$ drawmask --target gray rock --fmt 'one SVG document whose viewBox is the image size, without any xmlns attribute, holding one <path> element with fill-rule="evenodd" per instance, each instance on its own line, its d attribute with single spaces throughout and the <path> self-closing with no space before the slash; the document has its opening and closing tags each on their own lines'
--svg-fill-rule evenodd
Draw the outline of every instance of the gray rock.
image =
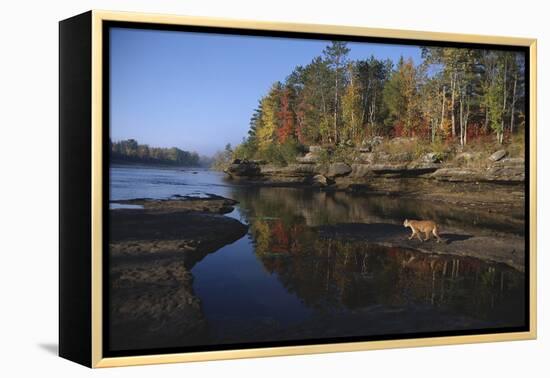
<svg viewBox="0 0 550 378">
<path fill-rule="evenodd" d="M 296 160 L 298 163 L 305 164 L 316 164 L 319 160 L 319 156 L 315 153 L 310 152 L 305 155 L 306 156 L 301 157 L 297 157 Z"/>
<path fill-rule="evenodd" d="M 422 174 L 435 172 L 437 169 L 441 168 L 441 163 L 425 162 L 419 161 L 421 162 L 414 162 L 407 165 L 407 172 L 405 172 L 409 175 L 418 175 Z"/>
<path fill-rule="evenodd" d="M 507 154 L 507 151 L 503 149 L 504 150 L 499 150 L 493 153 L 489 158 L 490 160 L 495 162 L 500 160 L 504 158 Z"/>
<path fill-rule="evenodd" d="M 444 181 L 465 182 L 475 182 L 480 180 L 480 171 L 470 168 L 442 168 L 435 171 L 431 176 L 435 179 Z"/>
<path fill-rule="evenodd" d="M 292 164 L 285 168 L 284 169 L 284 170 L 289 172 L 293 172 L 297 174 L 314 174 L 317 172 L 316 167 L 315 165 L 308 163 L 309 164 L 299 163 L 297 164 Z"/>
<path fill-rule="evenodd" d="M 505 182 L 523 182 L 525 179 L 525 171 L 523 167 L 505 166 L 493 166 L 487 170 L 486 174 L 484 178 L 488 181 Z"/>
<path fill-rule="evenodd" d="M 438 154 L 434 153 L 435 152 L 431 152 L 424 155 L 421 160 L 427 163 L 439 163 L 441 160 Z"/>
<path fill-rule="evenodd" d="M 390 174 L 400 173 L 404 173 L 408 170 L 407 164 L 375 164 L 370 167 L 373 172 L 377 174 L 387 174 L 392 173 Z"/>
<path fill-rule="evenodd" d="M 232 176 L 241 177 L 250 177 L 257 176 L 261 174 L 261 170 L 259 164 L 257 163 L 244 160 L 243 161 L 235 160 L 234 163 L 229 166 L 225 171 L 228 175 Z M 238 163 L 235 162 L 238 161 Z"/>
<path fill-rule="evenodd" d="M 363 164 L 357 163 L 359 164 L 352 164 L 352 171 L 350 175 L 351 176 L 355 178 L 364 178 L 370 176 L 372 176 L 373 172 L 372 173 L 371 165 L 367 164 Z"/>
<path fill-rule="evenodd" d="M 339 177 L 348 175 L 352 170 L 352 169 L 348 164 L 341 162 L 336 162 L 338 163 L 333 163 L 329 165 L 327 175 L 329 177 Z"/>
<path fill-rule="evenodd" d="M 313 184 L 313 186 L 322 187 L 326 187 L 329 183 L 327 177 L 323 176 L 325 175 L 318 174 L 318 175 L 313 176 L 312 180 Z"/>
</svg>

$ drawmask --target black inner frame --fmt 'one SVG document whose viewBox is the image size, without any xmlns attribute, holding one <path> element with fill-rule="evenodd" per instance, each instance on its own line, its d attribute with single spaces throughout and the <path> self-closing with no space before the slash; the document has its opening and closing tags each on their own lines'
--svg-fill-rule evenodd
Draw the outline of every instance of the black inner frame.
<svg viewBox="0 0 550 378">
<path fill-rule="evenodd" d="M 336 40 L 350 42 L 362 42 L 386 44 L 473 48 L 491 50 L 503 50 L 521 52 L 525 53 L 525 110 L 530 115 L 530 61 L 529 47 L 492 44 L 467 43 L 357 36 L 314 33 L 260 30 L 184 25 L 173 25 L 137 22 L 111 21 L 102 21 L 103 44 L 102 49 L 103 56 L 102 61 L 103 76 L 102 81 L 102 100 L 103 104 L 102 125 L 102 133 L 103 151 L 102 155 L 103 195 L 103 217 L 102 221 L 103 233 L 103 281 L 102 290 L 103 318 L 102 339 L 103 357 L 115 357 L 228 350 L 325 344 L 438 337 L 526 332 L 530 330 L 530 232 L 530 132 L 530 116 L 525 120 L 525 265 L 525 307 L 525 326 L 454 331 L 426 332 L 369 336 L 305 339 L 301 340 L 227 344 L 215 345 L 202 345 L 172 348 L 157 348 L 133 350 L 121 350 L 113 351 L 109 349 L 110 322 L 109 317 L 109 242 L 110 158 L 109 144 L 110 130 L 110 29 L 114 27 L 148 30 L 157 30 L 214 34 L 222 34 L 320 40 Z"/>
</svg>

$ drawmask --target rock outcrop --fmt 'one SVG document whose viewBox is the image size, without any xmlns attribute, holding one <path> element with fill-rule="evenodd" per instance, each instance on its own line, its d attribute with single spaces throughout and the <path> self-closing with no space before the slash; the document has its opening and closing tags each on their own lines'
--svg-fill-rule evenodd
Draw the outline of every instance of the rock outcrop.
<svg viewBox="0 0 550 378">
<path fill-rule="evenodd" d="M 261 171 L 260 164 L 256 162 L 246 160 L 242 160 L 236 159 L 229 166 L 225 171 L 230 177 L 237 178 L 246 178 L 255 177 L 261 175 Z"/>
<path fill-rule="evenodd" d="M 248 228 L 237 220 L 221 215 L 231 210 L 236 201 L 217 196 L 205 198 L 178 197 L 167 200 L 142 199 L 118 202 L 142 205 L 141 209 L 110 209 L 109 249 L 109 279 L 110 293 L 108 305 L 111 330 L 110 345 L 114 350 L 180 347 L 186 345 L 195 345 L 198 340 L 204 339 L 207 329 L 200 301 L 193 292 L 191 268 L 205 256 L 246 235 Z"/>
<path fill-rule="evenodd" d="M 326 176 L 332 178 L 345 176 L 349 174 L 352 170 L 351 166 L 345 163 L 340 162 L 336 162 L 329 165 L 326 173 Z"/>
<path fill-rule="evenodd" d="M 496 161 L 487 168 L 450 167 L 442 168 L 434 172 L 431 177 L 438 180 L 456 182 L 484 182 L 507 183 L 520 183 L 525 181 L 525 161 L 521 158 L 504 158 Z"/>
<path fill-rule="evenodd" d="M 499 150 L 495 152 L 489 157 L 489 161 L 490 160 L 495 162 L 500 160 L 507 156 L 507 151 L 505 150 Z"/>
<path fill-rule="evenodd" d="M 324 154 L 330 159 L 334 152 L 322 146 L 310 146 L 308 153 L 296 159 L 296 163 L 283 167 L 246 161 L 234 161 L 226 171 L 230 177 L 246 179 L 250 182 L 268 185 L 312 185 L 318 187 L 331 187 L 335 189 L 344 189 L 350 185 L 368 185 L 378 178 L 402 178 L 415 177 L 452 182 L 467 182 L 520 183 L 525 180 L 525 160 L 520 158 L 508 158 L 508 153 L 505 149 L 499 150 L 486 157 L 480 152 L 461 152 L 448 161 L 449 152 L 428 152 L 414 159 L 410 152 L 396 152 L 391 154 L 383 150 L 378 152 L 376 148 L 383 139 L 372 139 L 355 149 L 348 162 L 338 161 L 328 163 L 320 157 Z M 411 138 L 397 138 L 389 142 L 399 151 L 399 147 L 411 142 Z"/>
</svg>

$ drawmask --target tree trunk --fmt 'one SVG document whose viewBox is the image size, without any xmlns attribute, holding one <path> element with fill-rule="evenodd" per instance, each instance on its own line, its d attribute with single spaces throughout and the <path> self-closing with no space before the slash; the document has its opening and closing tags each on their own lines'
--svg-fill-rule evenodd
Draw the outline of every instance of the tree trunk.
<svg viewBox="0 0 550 378">
<path fill-rule="evenodd" d="M 442 102 L 441 119 L 440 128 L 443 132 L 444 128 L 445 115 L 445 111 L 446 95 L 445 88 L 443 85 L 442 92 Z"/>
<path fill-rule="evenodd" d="M 510 123 L 510 134 L 514 133 L 513 132 L 514 124 L 514 117 L 515 109 L 516 97 L 517 77 L 517 72 L 514 76 L 514 80 L 512 98 L 511 107 L 510 112 L 511 110 Z"/>
<path fill-rule="evenodd" d="M 338 62 L 335 69 L 335 97 L 334 118 L 334 126 L 333 124 L 334 132 L 334 140 L 335 146 L 338 142 L 337 123 L 337 119 L 338 99 Z"/>
<path fill-rule="evenodd" d="M 467 143 L 468 124 L 469 117 L 470 111 L 470 100 L 468 99 L 466 107 L 466 112 L 464 122 L 464 145 L 468 144 Z"/>
<path fill-rule="evenodd" d="M 376 108 L 376 91 L 374 88 L 373 92 L 373 96 L 372 96 L 370 112 L 369 116 L 369 120 L 372 128 L 374 127 L 374 123 L 376 118 L 375 116 Z"/>
<path fill-rule="evenodd" d="M 351 115 L 351 140 L 355 142 L 356 130 L 356 126 L 354 121 L 355 105 L 354 99 L 352 96 Z M 352 86 L 354 85 L 353 80 L 353 73 L 351 69 L 350 70 L 350 83 L 353 96 L 355 96 L 355 88 Z"/>
<path fill-rule="evenodd" d="M 459 99 L 459 119 L 460 133 L 459 138 L 460 136 L 460 142 L 461 146 L 464 146 L 464 142 L 463 123 L 463 95 L 461 92 Z"/>
<path fill-rule="evenodd" d="M 452 124 L 451 130 L 451 134 L 453 138 L 454 139 L 456 135 L 455 126 L 455 113 L 454 109 L 455 105 L 455 88 L 456 84 L 455 81 L 456 79 L 454 71 L 451 76 L 451 126 Z"/>
<path fill-rule="evenodd" d="M 506 56 L 505 55 L 504 62 L 504 67 L 503 88 L 503 105 L 502 109 L 501 128 L 501 134 L 499 142 L 501 145 L 503 142 L 504 126 L 504 122 L 506 114 L 507 92 L 507 60 L 508 60 Z"/>
</svg>

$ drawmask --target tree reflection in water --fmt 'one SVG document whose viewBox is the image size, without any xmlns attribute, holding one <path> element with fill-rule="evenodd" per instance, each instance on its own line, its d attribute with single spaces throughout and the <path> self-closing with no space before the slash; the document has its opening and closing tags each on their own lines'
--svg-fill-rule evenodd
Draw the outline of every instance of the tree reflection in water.
<svg viewBox="0 0 550 378">
<path fill-rule="evenodd" d="M 339 222 L 377 222 L 389 219 L 384 215 L 389 214 L 396 219 L 420 213 L 444 223 L 444 210 L 435 206 L 415 210 L 410 204 L 400 208 L 397 201 L 383 197 L 357 199 L 343 193 L 335 195 L 282 188 L 262 188 L 235 192 L 233 197 L 240 201 L 241 210 L 249 224 L 256 255 L 268 272 L 274 273 L 288 291 L 294 293 L 308 306 L 325 315 L 349 312 L 356 314 L 363 309 L 388 308 L 397 309 L 428 308 L 431 313 L 444 314 L 450 319 L 459 318 L 458 325 L 454 320 L 449 323 L 460 328 L 463 319 L 463 327 L 484 327 L 521 326 L 524 322 L 524 274 L 502 264 L 486 262 L 476 258 L 438 254 L 429 254 L 406 248 L 379 245 L 363 241 L 322 238 L 314 226 Z M 415 310 L 402 312 L 401 326 L 395 330 L 415 332 Z M 488 233 L 491 225 L 496 229 L 502 229 L 503 216 L 482 214 L 480 221 L 488 225 Z M 445 330 L 445 323 L 430 325 L 435 330 Z M 460 214 L 454 213 L 451 223 L 460 224 Z"/>
</svg>

